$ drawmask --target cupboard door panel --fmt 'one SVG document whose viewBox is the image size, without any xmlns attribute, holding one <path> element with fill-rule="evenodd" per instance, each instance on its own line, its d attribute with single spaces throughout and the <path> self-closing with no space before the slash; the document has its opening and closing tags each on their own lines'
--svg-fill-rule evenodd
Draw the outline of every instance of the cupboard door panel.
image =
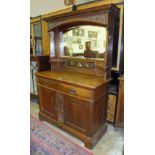
<svg viewBox="0 0 155 155">
<path fill-rule="evenodd" d="M 46 88 L 39 86 L 39 95 L 40 105 L 41 111 L 43 111 L 50 115 L 54 118 L 56 118 L 56 92 L 53 91 L 47 88 Z"/>
<path fill-rule="evenodd" d="M 64 98 L 65 105 L 64 103 L 65 107 L 65 123 L 69 126 L 83 133 L 87 133 L 89 128 L 90 112 L 89 107 L 89 103 L 85 101 L 77 99 L 72 97 L 68 98 L 66 95 Z"/>
</svg>

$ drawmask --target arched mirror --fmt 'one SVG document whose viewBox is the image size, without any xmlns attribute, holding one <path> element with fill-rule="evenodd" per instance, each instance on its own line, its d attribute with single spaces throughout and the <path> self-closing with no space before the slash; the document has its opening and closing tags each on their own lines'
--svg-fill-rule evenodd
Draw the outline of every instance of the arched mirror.
<svg viewBox="0 0 155 155">
<path fill-rule="evenodd" d="M 99 26 L 85 25 L 81 25 L 83 26 L 78 26 L 72 27 L 62 32 L 61 33 L 62 43 L 61 41 L 60 47 L 61 45 L 60 49 L 62 50 L 62 55 L 60 56 L 69 57 L 90 58 L 95 58 L 104 59 L 104 57 L 107 47 L 107 28 Z"/>
</svg>

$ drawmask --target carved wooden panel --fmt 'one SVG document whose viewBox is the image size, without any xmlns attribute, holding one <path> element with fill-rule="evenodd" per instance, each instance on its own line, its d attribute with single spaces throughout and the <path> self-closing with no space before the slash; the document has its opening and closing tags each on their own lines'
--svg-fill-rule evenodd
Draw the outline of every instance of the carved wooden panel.
<svg viewBox="0 0 155 155">
<path fill-rule="evenodd" d="M 64 123 L 64 110 L 63 99 L 63 95 L 59 93 L 56 93 L 56 106 L 58 121 L 59 121 L 63 123 Z"/>
<path fill-rule="evenodd" d="M 54 28 L 55 27 L 56 27 L 63 24 L 70 22 L 82 21 L 95 22 L 103 24 L 105 24 L 105 26 L 108 22 L 106 14 L 102 15 L 104 14 L 100 14 L 96 15 L 85 15 L 75 18 L 76 17 L 68 18 L 69 19 L 65 18 L 65 20 L 58 20 L 50 21 L 49 24 L 49 30 Z"/>
<path fill-rule="evenodd" d="M 86 17 L 81 18 L 85 20 L 88 21 L 86 20 L 97 22 L 104 24 L 107 24 L 106 17 L 106 15 L 101 14 L 103 15 L 98 14 L 100 15 L 95 15 L 87 17 Z"/>
</svg>

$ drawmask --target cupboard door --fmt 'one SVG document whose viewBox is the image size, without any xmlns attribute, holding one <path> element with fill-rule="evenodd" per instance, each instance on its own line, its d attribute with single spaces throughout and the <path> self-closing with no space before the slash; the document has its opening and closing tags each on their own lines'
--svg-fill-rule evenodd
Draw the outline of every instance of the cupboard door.
<svg viewBox="0 0 155 155">
<path fill-rule="evenodd" d="M 88 133 L 90 118 L 90 109 L 89 102 L 74 98 L 75 97 L 70 97 L 64 96 L 64 105 L 65 119 L 65 123 L 66 125 L 72 127 L 70 128 L 74 128 L 74 129 L 83 133 Z"/>
<path fill-rule="evenodd" d="M 38 87 L 39 89 L 38 88 L 39 92 L 39 96 L 40 110 L 48 114 L 54 118 L 56 119 L 57 116 L 56 113 L 57 115 L 56 110 L 56 92 L 51 90 L 47 88 L 45 88 L 41 86 Z"/>
</svg>

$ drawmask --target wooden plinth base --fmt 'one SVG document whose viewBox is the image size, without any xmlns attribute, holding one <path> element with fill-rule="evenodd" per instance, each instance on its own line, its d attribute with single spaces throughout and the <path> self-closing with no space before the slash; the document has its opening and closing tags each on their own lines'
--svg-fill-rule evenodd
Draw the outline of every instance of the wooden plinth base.
<svg viewBox="0 0 155 155">
<path fill-rule="evenodd" d="M 80 140 L 84 142 L 86 147 L 90 149 L 94 147 L 95 145 L 104 134 L 106 132 L 107 128 L 107 124 L 104 124 L 93 137 L 89 137 L 67 126 L 63 123 L 59 122 L 56 120 L 52 118 L 50 118 L 52 117 L 42 112 L 39 112 L 39 119 L 42 120 L 48 121 L 50 123 L 56 126 L 69 133 L 80 139 Z"/>
</svg>

